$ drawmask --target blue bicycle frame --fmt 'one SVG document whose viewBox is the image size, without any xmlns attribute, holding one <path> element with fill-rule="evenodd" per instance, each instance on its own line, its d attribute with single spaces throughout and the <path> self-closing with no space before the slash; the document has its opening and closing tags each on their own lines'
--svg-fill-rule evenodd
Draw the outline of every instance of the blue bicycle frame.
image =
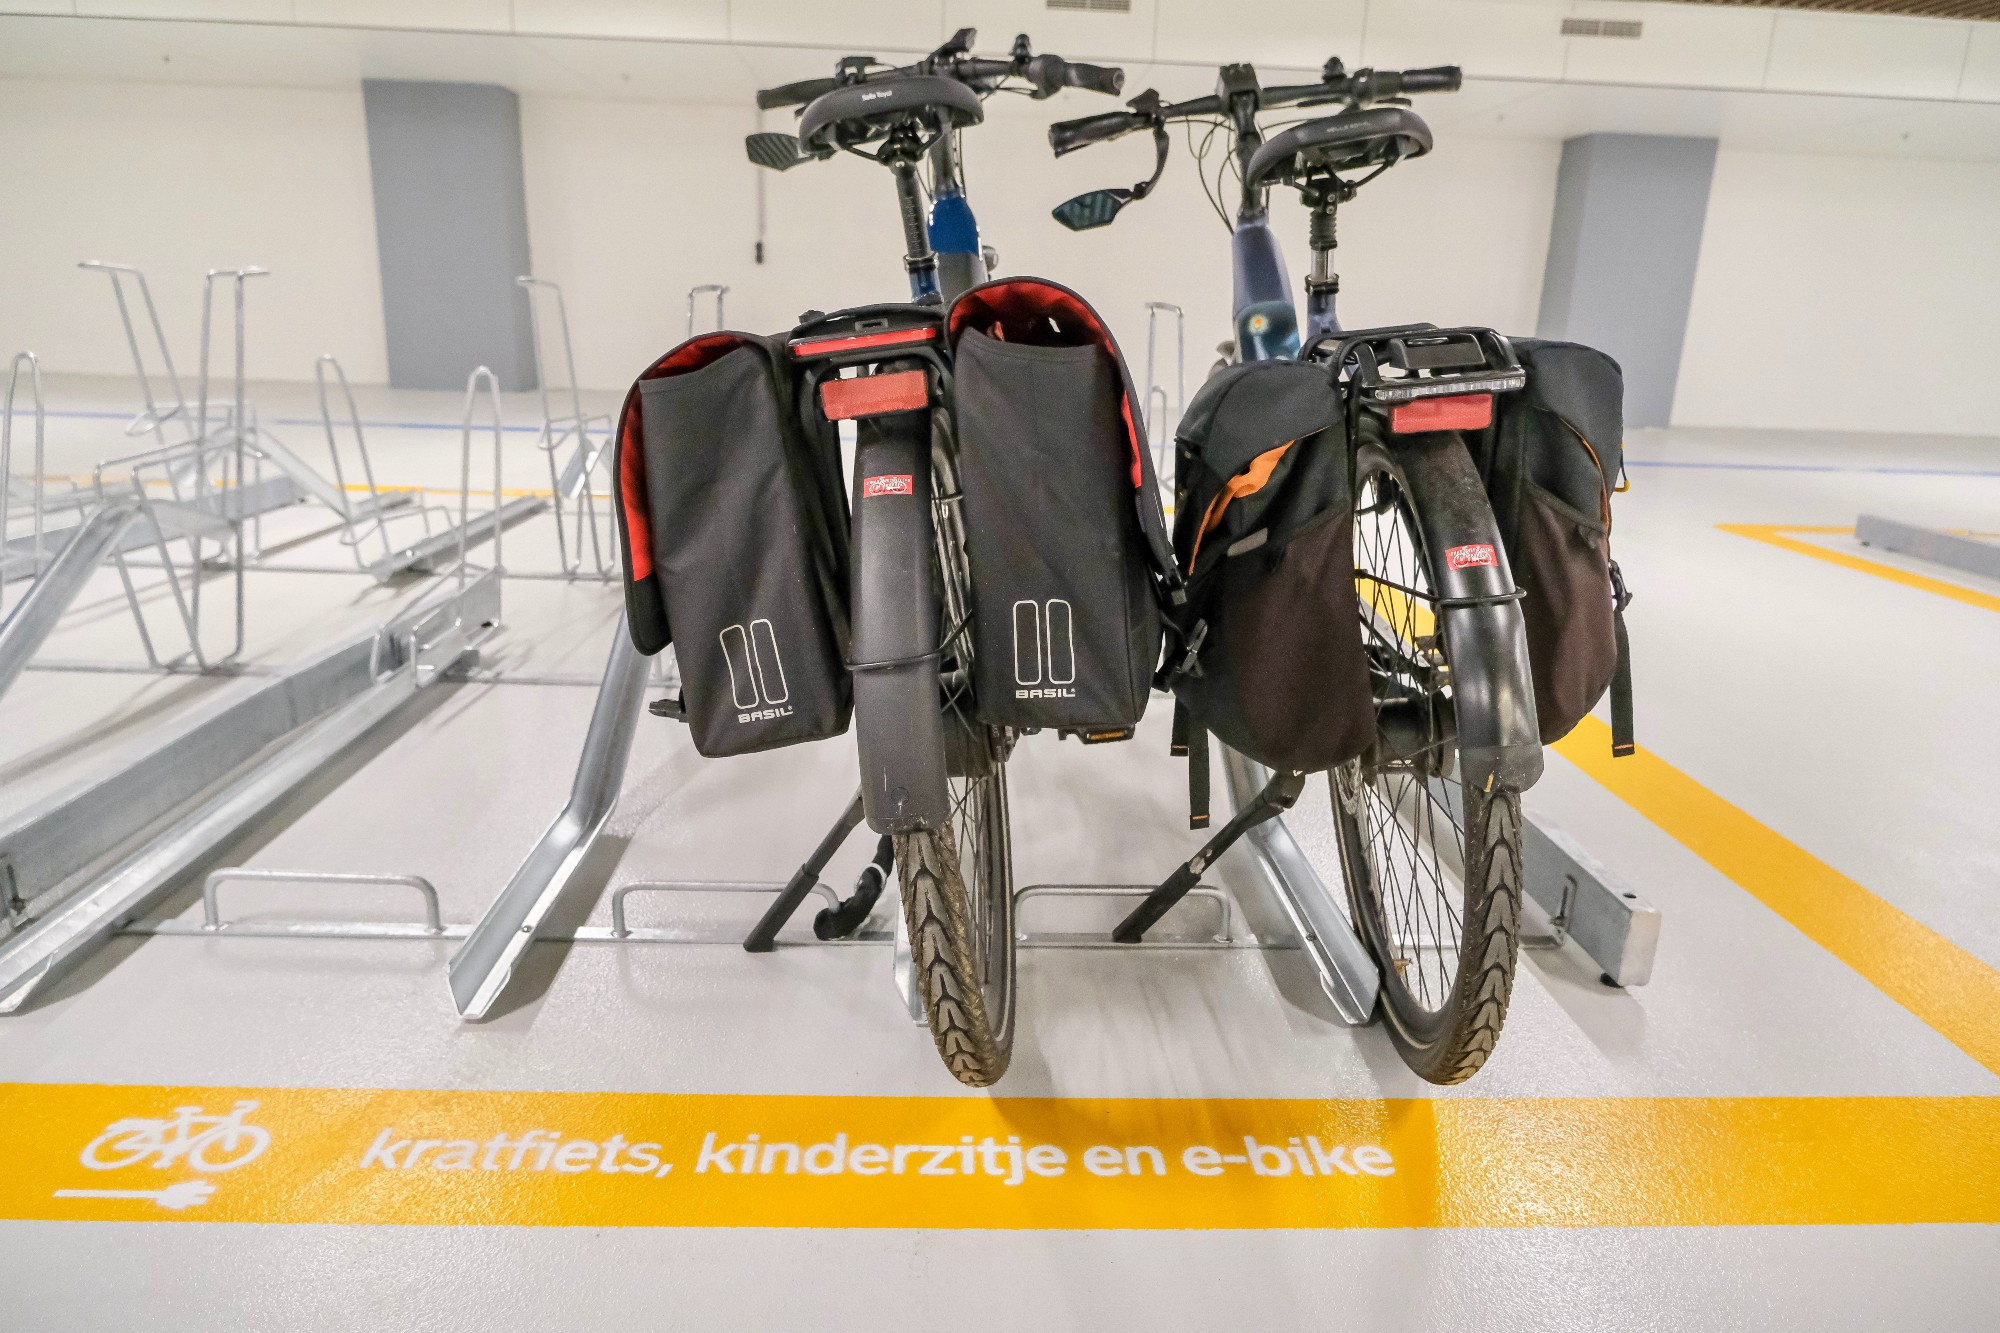
<svg viewBox="0 0 2000 1333">
<path fill-rule="evenodd" d="M 936 259 L 936 268 L 929 275 L 911 271 L 912 300 L 923 300 L 929 293 L 937 293 L 947 301 L 987 280 L 987 267 L 977 223 L 958 172 L 956 134 L 945 133 L 930 150 L 932 197 L 926 229 L 930 248 Z M 931 278 L 927 289 L 922 279 Z"/>
<path fill-rule="evenodd" d="M 1293 359 L 1300 354 L 1302 339 L 1283 254 L 1269 221 L 1263 190 L 1245 188 L 1232 232 L 1233 314 L 1238 360 Z M 1334 309 L 1338 282 L 1330 267 L 1331 244 L 1315 247 L 1312 278 L 1307 285 L 1306 325 L 1302 344 L 1341 329 Z M 1237 117 L 1237 158 L 1246 173 L 1249 160 L 1263 141 L 1251 108 Z"/>
</svg>

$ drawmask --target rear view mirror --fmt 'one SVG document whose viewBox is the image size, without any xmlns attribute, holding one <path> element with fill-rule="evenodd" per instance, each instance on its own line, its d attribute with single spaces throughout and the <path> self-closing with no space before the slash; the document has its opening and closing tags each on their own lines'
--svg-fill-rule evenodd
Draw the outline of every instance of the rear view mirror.
<svg viewBox="0 0 2000 1333">
<path fill-rule="evenodd" d="M 1121 188 L 1095 190 L 1069 199 L 1052 210 L 1053 217 L 1066 228 L 1077 231 L 1099 228 L 1111 223 L 1123 207 L 1136 196 L 1133 190 Z"/>
<path fill-rule="evenodd" d="M 795 135 L 777 132 L 760 132 L 747 136 L 745 142 L 747 156 L 754 164 L 777 171 L 783 171 L 810 159 L 802 150 L 800 142 Z"/>
</svg>

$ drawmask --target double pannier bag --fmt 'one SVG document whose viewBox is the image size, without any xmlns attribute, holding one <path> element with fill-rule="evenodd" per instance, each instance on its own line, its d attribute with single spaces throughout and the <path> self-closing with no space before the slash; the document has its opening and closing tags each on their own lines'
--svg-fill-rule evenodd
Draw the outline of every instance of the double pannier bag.
<svg viewBox="0 0 2000 1333">
<path fill-rule="evenodd" d="M 782 341 L 720 331 L 691 339 L 660 358 L 633 384 L 618 418 L 615 476 L 629 628 L 634 644 L 645 655 L 675 646 L 682 683 L 681 711 L 703 756 L 739 755 L 837 735 L 847 730 L 852 686 L 845 664 L 845 523 L 828 502 L 827 465 L 800 420 Z"/>
<path fill-rule="evenodd" d="M 1616 361 L 1600 351 L 1574 343 L 1519 338 L 1511 343 L 1527 374 L 1525 390 L 1500 396 L 1488 467 L 1489 493 L 1514 574 L 1520 587 L 1541 740 L 1549 744 L 1570 732 L 1616 682 L 1622 682 L 1612 703 L 1617 733 L 1629 730 L 1629 688 L 1621 616 L 1624 591 L 1609 552 L 1610 499 L 1622 467 L 1622 375 Z M 1629 751 L 1629 734 L 1615 736 L 1615 750 Z"/>
<path fill-rule="evenodd" d="M 944 325 L 953 360 L 951 401 L 973 602 L 972 629 L 976 710 L 981 720 L 992 725 L 1076 729 L 1088 738 L 1120 739 L 1144 714 L 1161 645 L 1160 588 L 1174 579 L 1172 556 L 1132 379 L 1102 318 L 1076 294 L 1054 283 L 1017 277 L 983 284 L 954 301 Z"/>
<path fill-rule="evenodd" d="M 1323 365 L 1290 361 L 1256 361 L 1231 366 L 1212 377 L 1189 403 L 1178 431 L 1174 548 L 1187 581 L 1187 603 L 1177 618 L 1186 658 L 1169 672 L 1173 689 L 1195 730 L 1189 758 L 1205 774 L 1205 730 L 1249 758 L 1276 770 L 1317 771 L 1353 760 L 1372 743 L 1375 727 L 1354 570 L 1351 468 L 1342 394 Z"/>
</svg>

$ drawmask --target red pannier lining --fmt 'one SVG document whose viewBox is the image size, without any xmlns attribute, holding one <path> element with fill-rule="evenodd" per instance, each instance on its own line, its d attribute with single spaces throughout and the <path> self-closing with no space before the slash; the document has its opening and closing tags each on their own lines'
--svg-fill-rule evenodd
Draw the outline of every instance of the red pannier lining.
<svg viewBox="0 0 2000 1333">
<path fill-rule="evenodd" d="M 1121 363 L 1114 339 L 1092 309 L 1074 294 L 1040 279 L 1019 282 L 995 281 L 969 291 L 953 304 L 946 324 L 947 337 L 955 346 L 957 335 L 967 324 L 1001 341 L 1035 344 L 1043 340 L 1046 334 L 1036 326 L 1043 320 L 1053 321 L 1059 330 L 1073 335 L 1077 325 L 1117 363 Z M 1129 392 L 1121 384 L 1121 411 L 1132 451 L 1131 480 L 1135 489 L 1144 486 L 1145 445 L 1136 424 Z"/>
<path fill-rule="evenodd" d="M 620 489 L 631 563 L 630 578 L 635 582 L 642 581 L 652 573 L 652 535 L 650 517 L 645 504 L 647 489 L 636 382 L 622 405 L 618 420 L 616 447 L 620 476 Z M 641 381 L 697 371 L 752 341 L 739 333 L 721 332 L 689 340 L 666 353 L 638 377 Z"/>
</svg>

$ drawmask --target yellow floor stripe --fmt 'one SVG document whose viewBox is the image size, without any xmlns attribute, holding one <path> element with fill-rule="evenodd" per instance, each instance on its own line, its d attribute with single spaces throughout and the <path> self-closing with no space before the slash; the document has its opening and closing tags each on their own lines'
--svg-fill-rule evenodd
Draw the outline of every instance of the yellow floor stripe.
<svg viewBox="0 0 2000 1333">
<path fill-rule="evenodd" d="M 1719 524 L 1719 530 L 1928 592 L 1970 605 L 2000 612 L 2000 597 L 1941 580 L 1920 575 L 1844 552 L 1798 540 L 1784 534 L 1795 533 L 1820 534 L 1852 534 L 1853 528 L 1832 526 Z"/>
<path fill-rule="evenodd" d="M 1654 823 L 1996 1074 L 2000 1074 L 2000 973 L 1645 750 L 1620 760 L 1610 757 L 1609 727 L 1595 718 L 1588 718 L 1555 749 Z"/>
<path fill-rule="evenodd" d="M 428 1225 L 906 1227 L 1104 1229 L 1510 1227 L 2000 1223 L 2000 1097 L 1291 1100 L 1120 1100 L 690 1095 L 3 1084 L 0 1111 L 12 1144 L 0 1188 L 0 1216 L 13 1219 L 210 1221 Z"/>
</svg>

